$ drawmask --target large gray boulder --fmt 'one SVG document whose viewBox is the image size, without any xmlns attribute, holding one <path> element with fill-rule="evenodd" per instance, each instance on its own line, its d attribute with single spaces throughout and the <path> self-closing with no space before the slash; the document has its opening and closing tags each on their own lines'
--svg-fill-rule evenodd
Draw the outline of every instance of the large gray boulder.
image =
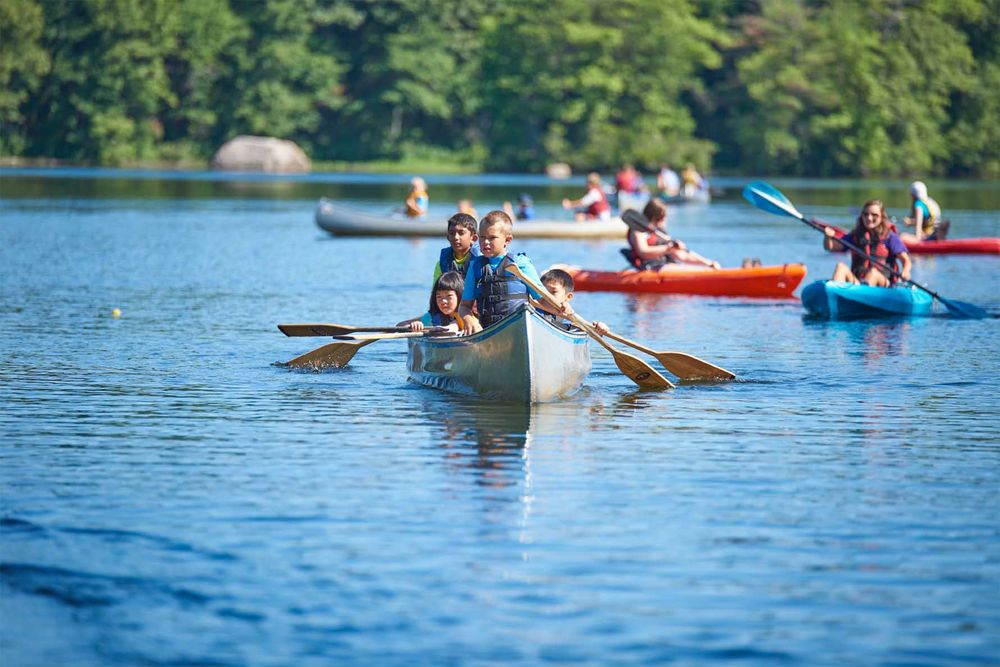
<svg viewBox="0 0 1000 667">
<path fill-rule="evenodd" d="M 311 168 L 310 160 L 299 146 L 291 141 L 268 137 L 240 135 L 225 143 L 212 158 L 211 168 L 221 170 L 279 172 L 288 173 L 309 172 Z"/>
</svg>

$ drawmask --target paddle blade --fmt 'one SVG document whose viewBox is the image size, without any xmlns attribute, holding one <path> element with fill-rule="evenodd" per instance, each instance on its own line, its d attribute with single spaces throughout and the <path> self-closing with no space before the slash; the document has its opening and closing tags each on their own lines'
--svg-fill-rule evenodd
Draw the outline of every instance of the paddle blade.
<svg viewBox="0 0 1000 667">
<path fill-rule="evenodd" d="M 347 365 L 360 348 L 373 342 L 373 339 L 364 341 L 340 341 L 327 344 L 286 362 L 286 366 L 303 369 L 316 370 L 322 370 L 330 368 L 340 368 Z"/>
<path fill-rule="evenodd" d="M 801 220 L 806 219 L 779 190 L 762 181 L 753 181 L 743 188 L 743 196 L 748 202 L 764 211 L 780 215 L 784 215 Z"/>
<path fill-rule="evenodd" d="M 990 317 L 989 313 L 984 309 L 970 303 L 943 298 L 935 294 L 938 299 L 948 310 L 951 315 L 960 319 L 982 319 Z"/>
<path fill-rule="evenodd" d="M 629 354 L 609 347 L 618 369 L 642 389 L 647 390 L 659 390 L 673 388 L 673 384 L 645 362 Z"/>
<path fill-rule="evenodd" d="M 735 374 L 727 370 L 688 354 L 680 352 L 659 352 L 655 356 L 665 369 L 682 380 L 730 380 L 736 378 Z"/>
<path fill-rule="evenodd" d="M 622 219 L 629 227 L 641 232 L 642 231 L 648 231 L 649 225 L 649 220 L 640 212 L 634 209 L 630 209 L 621 214 Z"/>
</svg>

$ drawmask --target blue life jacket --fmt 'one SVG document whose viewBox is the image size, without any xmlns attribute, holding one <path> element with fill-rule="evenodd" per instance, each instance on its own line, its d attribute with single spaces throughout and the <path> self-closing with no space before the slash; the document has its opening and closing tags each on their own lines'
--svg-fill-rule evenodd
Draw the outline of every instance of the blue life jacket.
<svg viewBox="0 0 1000 667">
<path fill-rule="evenodd" d="M 432 326 L 441 327 L 455 323 L 455 317 L 446 315 L 440 312 L 431 313 L 431 322 Z"/>
<path fill-rule="evenodd" d="M 508 253 L 502 260 L 494 272 L 487 257 L 477 257 L 470 261 L 475 262 L 476 300 L 479 320 L 484 328 L 496 323 L 515 310 L 519 305 L 528 301 L 528 292 L 526 286 L 516 277 L 506 271 L 507 266 L 515 263 L 515 258 Z"/>
<path fill-rule="evenodd" d="M 452 271 L 457 271 L 465 278 L 469 267 L 472 263 L 474 258 L 481 255 L 480 251 L 477 245 L 473 245 L 470 249 L 472 257 L 468 258 L 461 266 L 455 262 L 455 258 L 453 250 L 450 245 L 441 250 L 439 258 L 439 266 L 442 274 Z"/>
</svg>

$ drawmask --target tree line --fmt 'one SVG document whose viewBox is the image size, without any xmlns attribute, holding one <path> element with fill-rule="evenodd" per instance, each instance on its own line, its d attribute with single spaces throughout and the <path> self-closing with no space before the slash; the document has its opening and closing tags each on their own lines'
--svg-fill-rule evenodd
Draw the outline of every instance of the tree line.
<svg viewBox="0 0 1000 667">
<path fill-rule="evenodd" d="M 380 0 L 1 0 L 0 5 L 0 155 L 51 158 L 108 165 L 167 160 L 206 160 L 223 142 L 241 133 L 293 139 L 316 161 L 452 161 L 491 171 L 536 171 L 557 160 L 578 169 L 606 169 L 628 161 L 648 168 L 666 162 L 747 173 L 820 176 L 935 175 L 1000 176 L 1000 0 Z"/>
</svg>

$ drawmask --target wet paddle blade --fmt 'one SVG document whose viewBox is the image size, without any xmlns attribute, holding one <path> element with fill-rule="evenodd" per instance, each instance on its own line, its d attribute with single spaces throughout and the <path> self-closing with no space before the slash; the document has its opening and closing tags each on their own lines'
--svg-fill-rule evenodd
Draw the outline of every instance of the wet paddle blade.
<svg viewBox="0 0 1000 667">
<path fill-rule="evenodd" d="M 680 352 L 659 352 L 654 355 L 665 369 L 682 380 L 730 380 L 736 378 L 735 374 L 727 370 L 688 354 Z"/>
<path fill-rule="evenodd" d="M 286 362 L 286 366 L 303 369 L 320 370 L 331 368 L 340 368 L 347 365 L 360 348 L 375 341 L 373 339 L 363 341 L 340 341 L 327 344 Z"/>
<path fill-rule="evenodd" d="M 969 303 L 950 299 L 945 299 L 935 294 L 938 299 L 948 310 L 951 315 L 957 318 L 964 319 L 982 319 L 990 317 L 990 314 L 984 309 Z"/>
<path fill-rule="evenodd" d="M 805 218 L 779 190 L 762 181 L 754 181 L 745 186 L 742 193 L 745 200 L 764 211 L 804 220 Z"/>
<path fill-rule="evenodd" d="M 608 347 L 619 370 L 642 389 L 651 390 L 659 390 L 673 388 L 673 384 L 645 362 L 627 353 Z"/>
</svg>

